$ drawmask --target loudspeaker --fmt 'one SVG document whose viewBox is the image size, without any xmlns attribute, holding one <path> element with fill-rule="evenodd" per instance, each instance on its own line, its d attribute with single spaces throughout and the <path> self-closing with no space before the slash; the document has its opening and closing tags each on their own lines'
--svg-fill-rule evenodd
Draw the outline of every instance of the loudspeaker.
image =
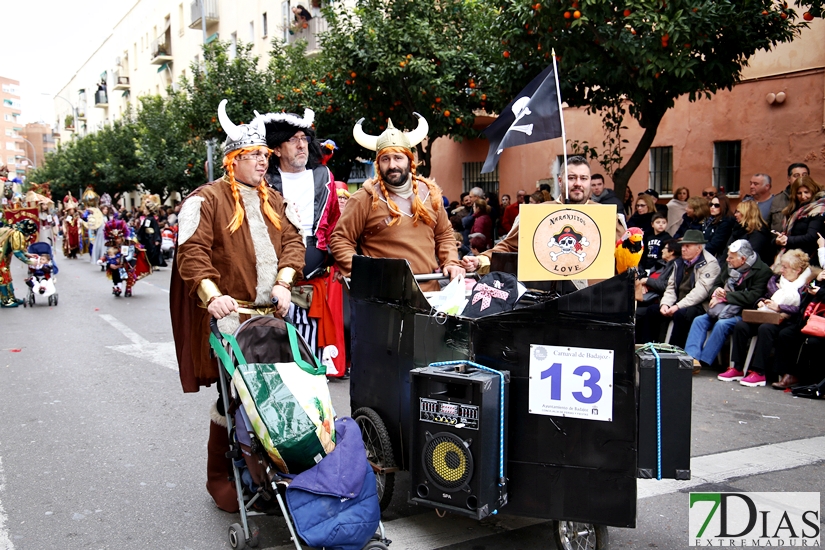
<svg viewBox="0 0 825 550">
<path fill-rule="evenodd" d="M 411 398 L 411 427 L 410 472 L 411 480 L 410 503 L 436 508 L 471 517 L 481 519 L 495 512 L 507 503 L 506 454 L 506 414 L 508 402 L 510 376 L 508 371 L 487 371 L 463 363 L 458 365 L 425 367 L 410 371 Z"/>
</svg>

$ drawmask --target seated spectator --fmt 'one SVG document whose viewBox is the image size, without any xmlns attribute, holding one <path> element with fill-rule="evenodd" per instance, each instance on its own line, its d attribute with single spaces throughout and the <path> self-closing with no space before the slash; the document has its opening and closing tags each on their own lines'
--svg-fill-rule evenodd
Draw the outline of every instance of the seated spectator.
<svg viewBox="0 0 825 550">
<path fill-rule="evenodd" d="M 641 288 L 637 295 L 641 295 L 641 300 L 637 299 L 636 317 L 646 316 L 648 307 L 659 308 L 659 303 L 667 287 L 668 280 L 674 268 L 676 259 L 681 257 L 681 244 L 674 239 L 669 239 L 661 246 L 661 257 L 653 267 L 649 276 L 641 278 L 635 282 Z"/>
<path fill-rule="evenodd" d="M 544 195 L 541 191 L 537 191 L 532 194 L 529 197 L 528 203 L 531 204 L 541 204 L 546 201 L 545 200 Z"/>
<path fill-rule="evenodd" d="M 489 249 L 487 245 L 486 236 L 478 234 L 474 234 L 470 239 L 470 250 L 473 256 L 479 256 L 483 252 Z"/>
<path fill-rule="evenodd" d="M 643 318 L 637 318 L 636 335 L 638 343 L 646 343 L 659 340 L 663 324 L 673 321 L 673 329 L 669 343 L 680 347 L 684 347 L 688 332 L 694 319 L 705 313 L 707 304 L 713 285 L 720 273 L 720 267 L 715 258 L 704 250 L 705 239 L 699 230 L 689 230 L 681 240 L 681 257 L 677 258 L 658 311 L 651 307 Z"/>
<path fill-rule="evenodd" d="M 665 230 L 667 223 L 667 217 L 659 212 L 655 212 L 651 218 L 651 231 L 645 232 L 643 244 L 643 257 L 640 263 L 640 267 L 646 271 L 650 271 L 662 257 L 663 244 L 673 238 Z"/>
<path fill-rule="evenodd" d="M 659 198 L 659 194 L 656 190 L 651 188 L 639 193 L 639 196 L 646 195 L 652 197 L 654 204 L 654 209 L 659 212 L 666 216 L 667 216 L 668 212 L 668 206 L 657 202 Z"/>
<path fill-rule="evenodd" d="M 715 256 L 720 263 L 722 262 L 722 256 L 728 250 L 727 246 L 733 227 L 736 222 L 730 210 L 730 204 L 724 193 L 720 193 L 715 197 L 711 198 L 709 204 L 709 211 L 710 215 L 705 220 L 702 227 L 703 233 L 707 241 L 706 250 Z"/>
<path fill-rule="evenodd" d="M 683 217 L 682 223 L 677 231 L 673 236 L 678 239 L 683 237 L 688 230 L 697 230 L 703 233 L 703 226 L 704 222 L 710 215 L 708 200 L 703 197 L 692 197 L 688 199 L 685 213 Z"/>
<path fill-rule="evenodd" d="M 651 223 L 652 217 L 656 212 L 655 202 L 652 196 L 648 194 L 640 194 L 636 199 L 634 203 L 635 207 L 635 212 L 627 221 L 627 226 L 640 228 L 645 234 L 649 233 L 652 229 Z"/>
<path fill-rule="evenodd" d="M 736 222 L 733 227 L 728 245 L 737 240 L 744 239 L 748 241 L 763 261 L 769 265 L 773 265 L 775 253 L 773 241 L 767 221 L 762 216 L 757 201 L 753 200 L 744 200 L 737 206 L 734 216 Z"/>
<path fill-rule="evenodd" d="M 770 229 L 779 233 L 783 231 L 787 221 L 784 211 L 790 202 L 792 184 L 799 178 L 810 175 L 810 171 L 807 165 L 803 163 L 793 163 L 788 166 L 787 173 L 787 187 L 774 195 L 771 202 L 770 211 L 770 219 L 766 221 L 770 224 Z"/>
<path fill-rule="evenodd" d="M 800 309 L 806 286 L 811 277 L 808 255 L 798 250 L 792 250 L 784 254 L 779 263 L 779 272 L 769 280 L 766 291 L 756 304 L 758 309 L 780 313 L 783 318 L 781 324 L 737 322 L 733 329 L 733 347 L 731 357 L 731 367 L 716 377 L 723 381 L 740 381 L 741 385 L 752 387 L 765 385 L 768 360 L 775 343 L 782 342 L 781 346 L 795 345 L 797 350 L 801 342 L 795 336 Z M 786 359 L 792 355 L 796 359 L 796 354 L 783 347 L 781 355 L 777 349 L 775 368 L 785 374 L 783 388 L 797 383 L 796 377 L 788 374 L 787 364 L 793 362 Z M 751 336 L 758 336 L 755 350 L 747 377 L 744 376 L 744 366 Z"/>
<path fill-rule="evenodd" d="M 753 308 L 759 298 L 764 295 L 771 275 L 770 267 L 761 260 L 746 240 L 739 240 L 730 245 L 726 261 L 729 271 L 720 273 L 711 296 L 707 313 L 699 316 L 692 323 L 685 347 L 686 353 L 694 358 L 694 374 L 698 374 L 702 367 L 707 368 L 719 353 L 727 338 L 741 319 L 741 310 Z"/>
<path fill-rule="evenodd" d="M 817 249 L 817 241 L 818 233 L 823 232 L 823 225 L 825 225 L 825 195 L 818 184 L 810 176 L 804 176 L 794 181 L 791 187 L 790 202 L 783 212 L 787 219 L 787 223 L 783 232 L 776 239 L 776 244 L 786 249 L 800 249 L 811 257 L 814 265 L 818 264 Z"/>
</svg>

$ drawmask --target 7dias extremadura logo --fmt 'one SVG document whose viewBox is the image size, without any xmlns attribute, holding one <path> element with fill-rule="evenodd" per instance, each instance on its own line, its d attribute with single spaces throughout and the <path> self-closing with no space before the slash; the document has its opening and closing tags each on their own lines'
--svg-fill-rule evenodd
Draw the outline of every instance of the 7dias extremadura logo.
<svg viewBox="0 0 825 550">
<path fill-rule="evenodd" d="M 690 493 L 689 528 L 689 546 L 709 546 L 794 547 L 820 547 L 820 492 L 755 492 L 751 493 Z"/>
</svg>

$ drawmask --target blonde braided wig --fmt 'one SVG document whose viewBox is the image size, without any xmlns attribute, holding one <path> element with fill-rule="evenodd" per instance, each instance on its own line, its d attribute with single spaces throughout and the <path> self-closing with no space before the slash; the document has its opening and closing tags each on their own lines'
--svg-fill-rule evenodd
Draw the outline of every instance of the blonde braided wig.
<svg viewBox="0 0 825 550">
<path fill-rule="evenodd" d="M 241 205 L 240 196 L 239 185 L 234 175 L 234 171 L 233 162 L 238 155 L 250 153 L 260 149 L 272 153 L 267 147 L 254 146 L 254 147 L 243 148 L 231 151 L 224 156 L 223 162 L 223 166 L 226 173 L 226 178 L 231 188 L 234 201 L 234 214 L 230 223 L 227 227 L 232 234 L 242 225 L 245 213 Z M 264 214 L 272 223 L 277 230 L 281 230 L 281 224 L 279 215 L 273 209 L 268 201 L 268 187 L 264 179 L 262 178 L 256 189 L 261 200 L 261 207 Z"/>
<path fill-rule="evenodd" d="M 409 159 L 412 182 L 413 201 L 411 208 L 413 224 L 416 227 L 419 220 L 430 226 L 435 223 L 426 209 L 418 194 L 418 188 L 419 182 L 427 186 L 430 192 L 431 206 L 436 213 L 442 204 L 440 189 L 432 182 L 416 174 L 416 165 L 412 152 L 408 148 L 392 146 L 381 149 L 376 156 L 376 170 L 375 181 L 379 186 L 390 208 L 391 221 L 389 227 L 400 221 L 401 214 L 396 204 L 392 201 L 378 167 L 378 159 L 382 155 L 388 153 L 402 153 Z M 378 205 L 378 194 L 374 192 L 372 210 L 376 209 Z"/>
</svg>

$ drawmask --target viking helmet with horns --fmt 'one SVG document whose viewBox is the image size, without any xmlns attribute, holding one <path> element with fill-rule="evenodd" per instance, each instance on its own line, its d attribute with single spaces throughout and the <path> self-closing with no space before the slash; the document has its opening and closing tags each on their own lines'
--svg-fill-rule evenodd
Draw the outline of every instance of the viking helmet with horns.
<svg viewBox="0 0 825 550">
<path fill-rule="evenodd" d="M 225 155 L 230 152 L 242 148 L 258 146 L 266 147 L 265 130 L 264 124 L 258 112 L 254 110 L 255 116 L 251 124 L 247 124 L 235 125 L 229 118 L 226 112 L 226 105 L 229 100 L 223 99 L 220 103 L 218 109 L 218 118 L 222 128 L 226 132 L 227 136 L 223 146 Z"/>
<path fill-rule="evenodd" d="M 413 113 L 418 119 L 418 125 L 416 129 L 410 132 L 403 132 L 394 127 L 391 120 L 388 118 L 387 128 L 380 136 L 372 136 L 365 133 L 362 128 L 363 118 L 357 121 L 353 129 L 353 137 L 359 144 L 367 149 L 378 152 L 387 147 L 402 147 L 412 151 L 414 147 L 426 138 L 429 127 L 425 118 L 418 113 Z"/>
</svg>

